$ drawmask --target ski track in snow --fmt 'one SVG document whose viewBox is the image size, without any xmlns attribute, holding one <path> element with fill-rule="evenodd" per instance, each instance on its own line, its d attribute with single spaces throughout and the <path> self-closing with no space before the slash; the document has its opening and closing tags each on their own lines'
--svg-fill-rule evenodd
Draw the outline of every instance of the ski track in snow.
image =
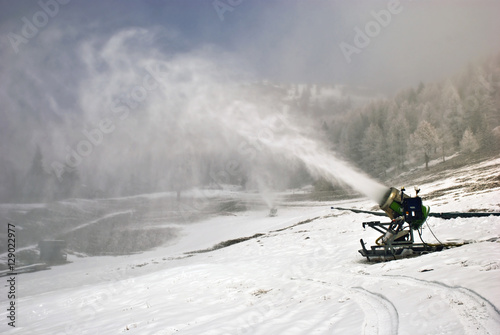
<svg viewBox="0 0 500 335">
<path fill-rule="evenodd" d="M 394 285 L 403 285 L 415 291 L 428 293 L 431 288 L 439 298 L 439 301 L 428 304 L 427 308 L 436 316 L 440 310 L 453 311 L 457 322 L 461 325 L 463 334 L 499 335 L 500 313 L 498 308 L 486 298 L 471 289 L 459 286 L 451 286 L 441 282 L 425 280 L 403 275 L 389 275 L 375 276 L 371 275 L 370 279 L 373 284 L 378 283 L 383 286 L 384 277 L 390 278 Z M 307 279 L 312 282 L 327 285 L 332 288 L 347 295 L 358 304 L 364 313 L 363 328 L 363 335 L 397 335 L 399 326 L 399 313 L 396 305 L 385 296 L 380 293 L 370 291 L 363 287 L 355 287 L 349 288 L 319 280 Z M 355 276 L 350 277 L 339 273 L 337 278 L 343 278 L 341 282 L 355 281 Z M 421 316 L 427 317 L 424 311 Z M 446 334 L 446 328 L 441 332 Z"/>
<path fill-rule="evenodd" d="M 355 296 L 361 303 L 361 308 L 365 309 L 368 304 L 370 308 L 365 314 L 365 321 L 363 327 L 363 335 L 398 335 L 399 317 L 398 312 L 393 303 L 384 296 L 378 293 L 371 292 L 361 287 L 355 287 L 353 291 L 359 293 Z"/>
<path fill-rule="evenodd" d="M 398 335 L 399 319 L 399 314 L 394 304 L 382 294 L 378 293 L 372 292 L 362 287 L 357 287 L 347 288 L 340 285 L 336 285 L 322 281 L 312 279 L 308 279 L 309 281 L 326 285 L 334 289 L 340 293 L 347 294 L 348 297 L 356 302 L 364 313 L 362 332 L 363 335 Z"/>
<path fill-rule="evenodd" d="M 459 286 L 452 286 L 436 281 L 430 281 L 419 279 L 413 277 L 398 275 L 400 276 L 387 276 L 395 279 L 400 283 L 405 283 L 411 286 L 420 286 L 419 289 L 424 288 L 428 290 L 431 287 L 438 290 L 440 296 L 449 307 L 456 315 L 458 321 L 462 324 L 465 334 L 484 334 L 494 335 L 499 333 L 498 325 L 500 324 L 500 312 L 496 306 L 487 299 L 471 289 Z"/>
</svg>

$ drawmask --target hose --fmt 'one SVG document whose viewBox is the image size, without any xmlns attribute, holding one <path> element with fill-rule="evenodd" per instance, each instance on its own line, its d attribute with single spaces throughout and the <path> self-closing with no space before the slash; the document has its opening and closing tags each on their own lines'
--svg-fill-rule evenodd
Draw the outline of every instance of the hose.
<svg viewBox="0 0 500 335">
<path fill-rule="evenodd" d="M 440 245 L 444 245 L 436 236 L 433 232 L 429 225 L 427 219 L 425 222 L 430 231 L 433 236 L 438 242 Z"/>
</svg>

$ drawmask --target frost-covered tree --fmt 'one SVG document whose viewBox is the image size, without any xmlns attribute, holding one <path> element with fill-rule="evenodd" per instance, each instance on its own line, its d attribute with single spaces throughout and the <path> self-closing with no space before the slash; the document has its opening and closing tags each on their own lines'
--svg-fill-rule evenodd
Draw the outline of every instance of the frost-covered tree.
<svg viewBox="0 0 500 335">
<path fill-rule="evenodd" d="M 499 112 L 500 108 L 493 98 L 492 94 L 494 90 L 486 79 L 483 73 L 480 69 L 477 69 L 473 79 L 467 90 L 467 94 L 465 98 L 465 122 L 472 132 L 479 135 L 478 139 L 481 145 L 486 147 L 492 143 L 492 135 L 491 130 L 499 124 Z"/>
<path fill-rule="evenodd" d="M 403 169 L 405 164 L 408 150 L 408 142 L 409 126 L 408 122 L 402 113 L 397 110 L 397 106 L 392 106 L 390 119 L 391 118 L 392 122 L 390 122 L 387 131 L 387 140 L 389 148 L 389 155 L 388 157 L 394 164 L 398 169 Z"/>
<path fill-rule="evenodd" d="M 461 137 L 465 129 L 464 126 L 464 110 L 458 91 L 454 85 L 448 80 L 445 84 L 442 90 L 439 106 L 443 119 L 440 129 L 441 130 L 440 137 L 441 148 L 443 153 L 448 149 L 454 150 L 458 148 Z"/>
<path fill-rule="evenodd" d="M 413 132 L 416 128 L 418 125 L 419 119 L 419 115 L 418 111 L 415 107 L 415 106 L 406 101 L 405 101 L 400 105 L 399 110 L 400 108 L 400 113 L 404 116 L 408 123 L 410 128 L 410 131 Z"/>
<path fill-rule="evenodd" d="M 375 124 L 371 124 L 367 130 L 361 145 L 363 158 L 362 160 L 364 168 L 370 172 L 375 174 L 379 174 L 384 172 L 387 159 L 384 150 L 386 146 L 384 144 L 384 139 L 382 131 L 379 126 Z"/>
<path fill-rule="evenodd" d="M 445 122 L 440 125 L 442 126 L 437 129 L 438 141 L 438 151 L 444 163 L 446 156 L 450 154 L 455 152 L 459 145 L 459 144 L 455 145 L 455 136 L 453 136 L 454 132 L 451 129 L 451 124 Z"/>
<path fill-rule="evenodd" d="M 365 122 L 359 114 L 344 121 L 343 122 L 344 126 L 340 125 L 337 126 L 341 134 L 339 138 L 339 147 L 342 155 L 346 157 L 352 161 L 357 163 L 361 163 L 363 158 L 361 147 L 362 138 L 365 131 Z"/>
<path fill-rule="evenodd" d="M 460 97 L 458 91 L 451 81 L 447 80 L 443 86 L 441 90 L 440 99 L 439 103 L 441 111 L 455 110 L 461 104 Z"/>
<path fill-rule="evenodd" d="M 478 150 L 480 146 L 475 136 L 469 127 L 468 129 L 466 129 L 460 142 L 460 147 L 462 152 L 466 153 L 470 153 L 474 152 Z"/>
<path fill-rule="evenodd" d="M 328 138 L 343 155 L 366 170 L 381 170 L 381 165 L 376 166 L 367 164 L 377 160 L 370 156 L 370 138 L 374 136 L 374 129 L 372 125 L 376 125 L 382 131 L 386 161 L 390 161 L 391 167 L 402 168 L 404 152 L 411 148 L 427 163 L 434 156 L 440 155 L 443 159 L 449 155 L 462 150 L 461 143 L 465 131 L 468 127 L 482 149 L 488 149 L 492 152 L 500 147 L 500 69 L 500 55 L 479 66 L 471 65 L 460 75 L 446 81 L 421 84 L 415 89 L 404 89 L 391 99 L 374 101 L 362 106 L 351 106 L 344 112 L 328 123 Z M 412 140 L 406 143 L 400 137 L 408 138 L 408 134 L 413 134 Z M 422 134 L 426 128 L 430 135 Z"/>
<path fill-rule="evenodd" d="M 432 155 L 436 150 L 438 146 L 438 135 L 435 128 L 427 121 L 423 120 L 420 123 L 414 133 L 410 137 L 411 144 L 415 151 L 423 155 L 426 166 L 426 169 L 428 169 L 428 164 Z"/>
</svg>

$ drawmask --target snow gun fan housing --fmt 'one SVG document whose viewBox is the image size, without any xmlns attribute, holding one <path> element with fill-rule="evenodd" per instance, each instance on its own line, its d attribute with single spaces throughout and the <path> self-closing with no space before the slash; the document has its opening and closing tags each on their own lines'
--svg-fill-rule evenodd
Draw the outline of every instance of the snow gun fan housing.
<svg viewBox="0 0 500 335">
<path fill-rule="evenodd" d="M 400 191 L 392 186 L 384 195 L 379 203 L 380 208 L 386 213 L 391 220 L 389 223 L 382 223 L 378 221 L 368 222 L 363 222 L 363 228 L 368 226 L 383 234 L 376 240 L 376 244 L 369 249 L 367 249 L 363 240 L 360 240 L 362 248 L 359 252 L 369 260 L 383 260 L 396 259 L 419 254 L 442 250 L 443 246 L 439 245 L 431 245 L 424 243 L 414 243 L 413 230 L 419 230 L 429 215 L 429 206 L 423 206 L 421 198 L 417 195 L 420 190 L 416 189 L 416 195 L 413 197 L 406 195 L 403 187 Z"/>
<path fill-rule="evenodd" d="M 415 197 L 410 197 L 403 193 L 404 189 L 400 191 L 393 187 L 391 187 L 385 194 L 379 206 L 388 215 L 391 220 L 395 220 L 404 216 L 404 221 L 408 223 L 413 230 L 419 229 L 426 220 L 429 213 L 429 206 L 423 206 L 421 198 L 417 196 L 419 191 L 417 188 Z"/>
</svg>

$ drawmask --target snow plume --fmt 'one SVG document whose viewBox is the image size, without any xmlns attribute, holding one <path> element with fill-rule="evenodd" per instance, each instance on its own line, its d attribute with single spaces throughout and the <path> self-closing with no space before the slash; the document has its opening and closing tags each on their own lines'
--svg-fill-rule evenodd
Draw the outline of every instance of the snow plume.
<svg viewBox="0 0 500 335">
<path fill-rule="evenodd" d="M 305 118 L 281 101 L 282 96 L 271 87 L 259 84 L 244 71 L 244 66 L 229 55 L 207 46 L 191 52 L 159 50 L 158 43 L 149 43 L 161 39 L 173 45 L 179 42 L 176 35 L 162 30 L 133 28 L 120 31 L 105 39 L 85 36 L 81 38 L 75 47 L 75 58 L 68 57 L 78 68 L 78 74 L 71 77 L 75 81 L 70 101 L 75 101 L 71 113 L 54 103 L 48 110 L 52 111 L 56 120 L 42 125 L 33 135 L 33 140 L 41 144 L 45 157 L 45 167 L 60 179 L 65 179 L 65 170 L 76 169 L 87 186 L 106 190 L 114 189 L 117 195 L 168 189 L 179 191 L 202 185 L 248 184 L 260 189 L 270 207 L 274 205 L 272 191 L 286 184 L 287 174 L 301 164 L 314 176 L 343 183 L 375 199 L 387 189 L 339 159 L 314 135 L 316 131 Z M 52 42 L 55 48 L 64 41 L 64 33 L 58 33 Z M 45 142 L 37 140 L 49 137 Z"/>
<path fill-rule="evenodd" d="M 335 152 L 328 150 L 324 144 L 313 135 L 314 129 L 307 129 L 304 123 L 299 123 L 300 119 L 292 116 L 283 105 L 282 110 L 278 110 L 273 114 L 271 110 L 266 118 L 262 118 L 252 104 L 246 104 L 235 107 L 244 118 L 237 121 L 235 131 L 251 143 L 256 143 L 256 147 L 261 147 L 276 156 L 280 157 L 289 162 L 300 161 L 314 177 L 322 177 L 333 183 L 342 183 L 378 202 L 387 190 L 387 187 L 374 180 L 336 156 Z"/>
</svg>

